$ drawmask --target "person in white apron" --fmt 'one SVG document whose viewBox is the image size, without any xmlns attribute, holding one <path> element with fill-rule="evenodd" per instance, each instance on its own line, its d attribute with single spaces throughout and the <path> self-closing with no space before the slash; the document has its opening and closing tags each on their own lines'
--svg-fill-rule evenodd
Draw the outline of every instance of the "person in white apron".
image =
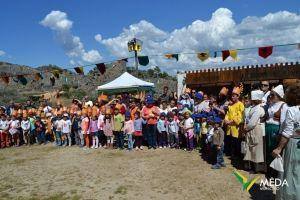
<svg viewBox="0 0 300 200">
<path fill-rule="evenodd" d="M 247 167 L 250 169 L 254 169 L 252 170 L 256 172 L 261 170 L 260 167 L 263 162 L 264 162 L 263 145 L 263 135 L 265 127 L 265 125 L 262 121 L 263 116 L 264 118 L 265 112 L 261 104 L 262 103 L 262 99 L 264 95 L 263 91 L 259 90 L 255 90 L 251 92 L 251 99 L 252 105 L 249 112 L 248 116 L 245 121 L 245 127 L 246 149 L 246 153 L 244 159 L 249 166 Z"/>
<path fill-rule="evenodd" d="M 290 87 L 287 90 L 285 98 L 286 98 L 286 103 L 290 106 L 287 110 L 285 120 L 281 129 L 281 136 L 279 144 L 276 149 L 274 149 L 272 153 L 273 157 L 276 157 L 281 154 L 283 149 L 283 167 L 284 171 L 279 173 L 279 178 L 283 181 L 287 181 L 287 185 L 280 187 L 276 194 L 276 200 L 293 199 L 297 200 L 300 199 L 300 83 L 298 83 Z"/>
</svg>

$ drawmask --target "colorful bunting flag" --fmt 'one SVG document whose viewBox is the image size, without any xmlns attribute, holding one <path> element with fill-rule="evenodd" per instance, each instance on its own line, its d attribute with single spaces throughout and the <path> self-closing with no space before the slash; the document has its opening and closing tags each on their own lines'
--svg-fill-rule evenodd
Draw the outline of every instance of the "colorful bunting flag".
<svg viewBox="0 0 300 200">
<path fill-rule="evenodd" d="M 83 67 L 75 67 L 74 69 L 76 72 L 77 73 L 81 75 L 84 75 L 84 72 Z"/>
<path fill-rule="evenodd" d="M 9 84 L 9 76 L 2 76 L 1 79 L 5 84 Z"/>
<path fill-rule="evenodd" d="M 215 51 L 214 54 L 214 58 L 217 58 L 217 51 Z"/>
<path fill-rule="evenodd" d="M 42 74 L 40 73 L 36 73 L 34 76 L 35 80 L 38 81 L 41 79 L 43 79 Z"/>
<path fill-rule="evenodd" d="M 265 59 L 272 54 L 273 48 L 273 46 L 268 46 L 264 47 L 259 47 L 258 52 L 259 56 Z"/>
<path fill-rule="evenodd" d="M 103 63 L 100 63 L 96 64 L 96 66 L 101 74 L 103 75 L 106 71 L 106 65 Z"/>
<path fill-rule="evenodd" d="M 224 62 L 230 55 L 230 54 L 229 50 L 223 50 L 222 53 L 222 58 Z"/>
<path fill-rule="evenodd" d="M 52 86 L 56 85 L 55 84 L 55 77 L 51 76 L 53 77 L 50 77 L 50 81 Z"/>
<path fill-rule="evenodd" d="M 202 53 L 197 53 L 198 60 L 199 58 L 202 62 L 209 58 L 209 52 L 200 52 Z"/>
<path fill-rule="evenodd" d="M 60 71 L 58 70 L 53 70 L 52 73 L 56 78 L 59 78 Z"/>
<path fill-rule="evenodd" d="M 117 60 L 118 62 L 125 61 L 123 62 L 128 62 L 128 58 L 125 58 Z"/>
<path fill-rule="evenodd" d="M 237 60 L 237 50 L 229 50 L 230 54 L 231 57 L 235 60 Z"/>
<path fill-rule="evenodd" d="M 169 59 L 174 58 L 178 61 L 178 59 L 179 55 L 177 54 L 165 54 L 165 57 Z"/>
<path fill-rule="evenodd" d="M 18 83 L 19 81 L 22 85 L 26 85 L 28 82 L 24 75 L 17 75 Z"/>
<path fill-rule="evenodd" d="M 224 62 L 230 55 L 234 60 L 237 60 L 237 50 L 223 50 L 222 53 L 222 58 Z"/>
<path fill-rule="evenodd" d="M 148 56 L 138 56 L 138 60 L 139 64 L 145 66 L 149 64 L 149 60 Z"/>
</svg>

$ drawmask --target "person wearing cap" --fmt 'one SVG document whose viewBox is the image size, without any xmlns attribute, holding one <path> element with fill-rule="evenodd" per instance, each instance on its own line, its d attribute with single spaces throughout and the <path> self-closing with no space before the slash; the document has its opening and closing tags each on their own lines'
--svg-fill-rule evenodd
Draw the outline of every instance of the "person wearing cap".
<svg viewBox="0 0 300 200">
<path fill-rule="evenodd" d="M 246 153 L 244 159 L 247 169 L 252 170 L 255 172 L 262 170 L 262 165 L 264 161 L 264 150 L 263 137 L 265 126 L 263 119 L 265 112 L 261 104 L 264 94 L 264 92 L 260 90 L 252 90 L 251 93 L 251 101 L 252 105 L 249 112 L 248 117 L 246 117 L 245 122 L 244 132 L 246 141 Z"/>
<path fill-rule="evenodd" d="M 194 113 L 200 113 L 208 109 L 209 107 L 209 101 L 207 97 L 207 96 L 206 94 L 206 99 L 204 99 L 204 95 L 203 92 L 197 92 L 195 95 L 196 106 L 195 104 L 194 109 Z"/>
<path fill-rule="evenodd" d="M 66 112 L 64 115 L 63 113 L 62 126 L 61 132 L 62 134 L 62 144 L 63 146 L 67 146 L 67 142 L 70 147 L 72 145 L 71 134 L 71 125 L 72 125 L 68 115 Z"/>
<path fill-rule="evenodd" d="M 275 171 L 271 168 L 269 166 L 273 159 L 272 158 L 272 152 L 276 147 L 278 143 L 279 134 L 280 132 L 280 128 L 282 125 L 285 119 L 286 113 L 288 108 L 287 104 L 283 101 L 284 95 L 284 90 L 282 85 L 277 86 L 271 90 L 269 97 L 270 101 L 269 106 L 267 112 L 266 126 L 265 130 L 266 138 L 266 163 L 268 167 L 267 170 L 267 174 L 269 177 L 273 177 L 277 176 Z"/>
<path fill-rule="evenodd" d="M 5 113 L 3 113 L 1 114 L 0 127 L 0 148 L 4 148 L 9 146 L 9 136 L 8 138 L 9 123 L 8 121 Z"/>
<path fill-rule="evenodd" d="M 113 127 L 114 135 L 116 138 L 116 147 L 120 149 L 123 149 L 124 147 L 124 131 L 123 133 L 124 128 L 124 124 L 125 120 L 124 115 L 123 115 L 120 113 L 118 108 L 116 108 L 114 109 L 113 122 Z"/>
<path fill-rule="evenodd" d="M 219 117 L 214 117 L 213 120 L 213 130 L 212 141 L 213 149 L 215 152 L 216 158 L 212 160 L 216 160 L 216 163 L 210 168 L 215 169 L 219 169 L 226 166 L 224 160 L 223 156 L 224 146 L 224 136 L 225 134 L 222 128 L 221 129 L 222 123 L 222 119 Z"/>
<path fill-rule="evenodd" d="M 280 187 L 276 192 L 276 200 L 295 199 L 299 199 L 300 195 L 300 132 L 300 82 L 299 82 L 287 88 L 285 96 L 285 100 L 289 108 L 287 109 L 286 118 L 282 126 L 280 134 L 280 138 L 279 143 L 272 153 L 273 157 L 276 158 L 282 155 L 283 161 L 283 166 L 284 172 L 278 174 L 282 182 L 286 180 L 287 184 Z"/>
<path fill-rule="evenodd" d="M 129 111 L 126 111 L 125 115 L 124 132 L 126 134 L 127 138 L 128 149 L 130 152 L 133 148 L 133 139 L 134 127 L 134 123 L 132 119 L 131 121 L 131 115 Z"/>
<path fill-rule="evenodd" d="M 146 122 L 146 135 L 148 144 L 148 148 L 151 149 L 151 148 L 156 149 L 157 145 L 156 136 L 157 138 L 156 129 L 157 119 L 160 113 L 159 114 L 159 109 L 154 104 L 154 100 L 152 96 L 147 96 L 146 101 L 146 106 L 143 107 L 141 113 L 142 113 L 142 117 Z"/>
<path fill-rule="evenodd" d="M 240 144 L 241 142 L 239 138 L 240 138 L 239 130 L 244 118 L 244 104 L 239 100 L 242 89 L 239 87 L 234 87 L 232 93 L 231 99 L 232 103 L 229 107 L 228 105 L 228 110 L 225 116 L 224 122 L 227 127 L 226 133 L 228 140 L 226 140 L 227 144 L 225 142 L 225 145 L 229 145 L 230 153 L 233 163 L 237 163 L 241 156 Z"/>
<path fill-rule="evenodd" d="M 27 116 L 27 115 L 24 114 L 21 122 L 21 126 L 23 134 L 24 139 L 24 143 L 27 145 L 28 145 L 32 142 L 30 140 L 31 138 L 29 136 L 30 126 L 30 122 Z"/>
</svg>

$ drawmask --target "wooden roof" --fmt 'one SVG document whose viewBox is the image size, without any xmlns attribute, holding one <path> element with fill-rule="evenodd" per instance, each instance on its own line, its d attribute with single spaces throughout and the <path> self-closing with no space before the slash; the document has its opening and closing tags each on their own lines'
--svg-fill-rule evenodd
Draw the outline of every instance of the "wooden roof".
<svg viewBox="0 0 300 200">
<path fill-rule="evenodd" d="M 186 71 L 186 79 L 185 81 L 187 85 L 204 85 L 215 84 L 213 85 L 223 84 L 245 82 L 249 82 L 267 80 L 272 80 L 295 79 L 300 79 L 300 65 L 297 61 L 296 63 L 290 62 L 291 63 L 279 63 L 262 65 L 240 66 L 234 67 L 216 68 L 206 69 L 191 71 Z"/>
</svg>

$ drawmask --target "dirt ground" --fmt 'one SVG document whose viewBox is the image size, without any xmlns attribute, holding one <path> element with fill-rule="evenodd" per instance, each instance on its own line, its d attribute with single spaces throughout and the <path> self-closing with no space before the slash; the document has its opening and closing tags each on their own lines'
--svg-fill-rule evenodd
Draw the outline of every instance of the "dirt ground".
<svg viewBox="0 0 300 200">
<path fill-rule="evenodd" d="M 167 199 L 178 200 L 187 199 L 191 200 L 198 199 L 238 200 L 253 199 L 271 199 L 272 195 L 256 192 L 246 192 L 241 189 L 241 185 L 232 174 L 233 168 L 227 158 L 226 160 L 227 167 L 219 170 L 210 170 L 211 166 L 201 159 L 197 151 L 190 153 L 181 150 L 169 149 L 165 149 L 134 151 L 130 152 L 126 151 L 99 149 L 95 150 L 91 149 L 85 150 L 75 146 L 72 147 L 60 148 L 55 147 L 51 144 L 48 145 L 12 148 L 4 149 L 0 150 L 0 199 L 73 199 Z M 245 171 L 241 173 L 248 175 Z"/>
</svg>

